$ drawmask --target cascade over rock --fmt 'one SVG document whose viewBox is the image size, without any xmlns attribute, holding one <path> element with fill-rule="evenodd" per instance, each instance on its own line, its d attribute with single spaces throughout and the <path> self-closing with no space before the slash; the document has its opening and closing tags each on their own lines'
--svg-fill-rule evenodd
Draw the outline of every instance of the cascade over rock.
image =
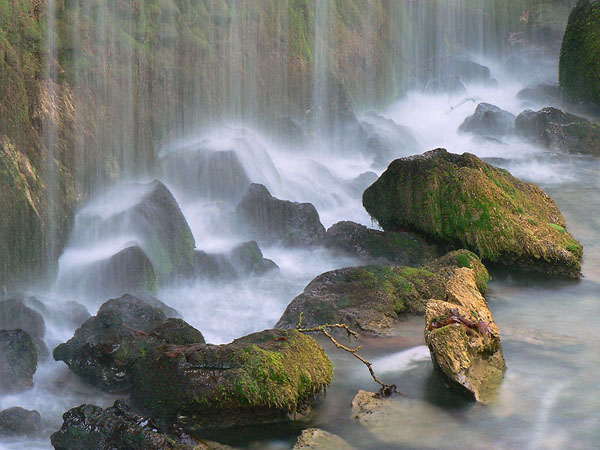
<svg viewBox="0 0 600 450">
<path fill-rule="evenodd" d="M 410 229 L 457 246 L 463 246 L 477 252 L 483 260 L 529 270 L 576 278 L 580 277 L 582 247 L 567 231 L 565 221 L 554 201 L 536 185 L 518 180 L 505 170 L 496 168 L 471 154 L 458 155 L 449 153 L 444 149 L 436 149 L 423 154 L 395 160 L 378 180 L 366 190 L 363 196 L 363 204 L 369 213 L 385 230 Z"/>
<path fill-rule="evenodd" d="M 318 213 L 312 204 L 292 202 L 278 199 L 272 196 L 265 186 L 258 184 L 252 184 L 244 197 L 237 206 L 236 210 L 239 226 L 250 234 L 256 241 L 272 244 L 280 243 L 292 246 L 305 246 L 319 244 L 325 233 L 325 229 L 320 221 Z"/>
</svg>

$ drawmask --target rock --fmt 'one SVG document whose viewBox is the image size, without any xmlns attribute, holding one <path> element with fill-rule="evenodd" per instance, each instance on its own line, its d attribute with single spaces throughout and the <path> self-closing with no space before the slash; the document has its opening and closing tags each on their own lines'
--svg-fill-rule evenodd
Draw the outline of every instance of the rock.
<svg viewBox="0 0 600 450">
<path fill-rule="evenodd" d="M 466 118 L 459 128 L 459 132 L 466 132 L 478 135 L 483 137 L 500 138 L 514 133 L 514 121 L 516 116 L 495 106 L 487 103 L 479 103 L 474 114 Z"/>
<path fill-rule="evenodd" d="M 88 319 L 91 315 L 85 306 L 75 301 L 69 301 L 50 305 L 49 316 L 55 321 L 59 321 L 64 325 L 75 328 L 79 327 L 84 322 Z"/>
<path fill-rule="evenodd" d="M 515 119 L 515 126 L 518 134 L 549 149 L 554 149 L 570 153 L 578 153 L 600 155 L 600 124 L 593 124 L 586 119 L 548 106 L 536 112 L 529 110 L 524 111 Z"/>
<path fill-rule="evenodd" d="M 71 409 L 63 414 L 63 424 L 60 430 L 51 435 L 51 443 L 56 450 L 120 449 L 128 449 L 161 450 L 165 449 L 180 450 L 189 450 L 219 448 L 210 446 L 202 442 L 183 442 L 175 436 L 162 433 L 158 425 L 150 419 L 142 417 L 135 412 L 122 401 L 118 399 L 112 407 L 104 409 L 94 405 L 85 404 Z M 192 441 L 188 436 L 187 441 Z"/>
<path fill-rule="evenodd" d="M 388 170 L 363 194 L 363 204 L 369 213 L 387 231 L 410 229 L 452 245 L 463 246 L 475 252 L 484 260 L 529 270 L 576 278 L 580 277 L 582 247 L 566 230 L 565 220 L 553 200 L 536 185 L 518 180 L 507 171 L 493 167 L 471 154 L 455 155 L 443 149 L 436 149 L 422 155 L 399 159 L 390 164 Z"/>
<path fill-rule="evenodd" d="M 167 343 L 180 345 L 205 342 L 202 334 L 181 319 L 167 318 L 162 310 L 126 293 L 121 298 L 109 300 L 100 307 L 96 316 L 90 318 L 77 330 L 71 339 L 55 348 L 53 354 L 55 360 L 65 362 L 73 372 L 104 391 L 113 392 L 125 392 L 131 387 L 131 374 L 138 361 L 146 356 L 153 347 Z"/>
<path fill-rule="evenodd" d="M 251 181 L 236 151 L 232 149 L 224 150 L 215 150 L 208 148 L 194 147 L 181 149 L 169 153 L 162 158 L 162 163 L 166 176 L 179 188 L 188 192 L 192 190 L 194 194 L 212 200 L 227 200 L 238 201 L 250 185 Z"/>
<path fill-rule="evenodd" d="M 39 433 L 41 429 L 41 415 L 35 410 L 31 411 L 18 407 L 11 407 L 0 412 L 0 436 L 22 436 L 33 435 Z"/>
<path fill-rule="evenodd" d="M 439 78 L 433 78 L 428 80 L 424 88 L 424 92 L 432 94 L 439 94 L 443 93 L 456 94 L 466 94 L 467 90 L 463 83 L 461 82 L 459 77 L 455 75 L 451 75 L 446 77 L 438 79 Z"/>
<path fill-rule="evenodd" d="M 331 249 L 337 250 L 345 254 L 381 264 L 394 264 L 412 266 L 416 266 L 439 255 L 439 251 L 435 245 L 429 244 L 416 234 L 408 232 L 381 232 L 353 222 L 343 221 L 335 224 L 328 229 L 323 240 L 323 245 Z"/>
<path fill-rule="evenodd" d="M 485 300 L 477 288 L 474 271 L 467 268 L 457 268 L 454 277 L 447 283 L 445 300 L 432 300 L 427 304 L 425 336 L 425 340 L 430 350 L 434 366 L 441 374 L 450 387 L 479 401 L 488 401 L 493 398 L 496 390 L 502 379 L 506 367 L 500 343 L 500 333 Z M 465 319 L 468 323 L 456 323 L 457 318 Z M 452 317 L 455 321 L 444 322 Z"/>
<path fill-rule="evenodd" d="M 493 83 L 491 77 L 491 73 L 489 68 L 464 57 L 457 57 L 459 58 L 454 58 L 447 62 L 444 68 L 447 73 L 458 78 L 463 83 L 469 83 L 473 82 L 484 83 Z"/>
<path fill-rule="evenodd" d="M 487 281 L 487 271 L 473 253 L 464 250 L 434 261 L 430 266 L 435 272 L 424 269 L 397 266 L 393 267 L 379 265 L 347 268 L 327 272 L 317 277 L 308 284 L 304 291 L 291 302 L 276 325 L 277 328 L 295 328 L 302 312 L 302 326 L 312 327 L 330 323 L 343 323 L 363 333 L 376 334 L 386 334 L 402 313 L 424 314 L 427 301 L 433 298 L 442 298 L 445 292 L 445 284 L 459 263 L 468 264 L 477 267 L 483 283 Z"/>
<path fill-rule="evenodd" d="M 368 171 L 361 174 L 348 182 L 348 186 L 353 194 L 357 194 L 361 196 L 365 189 L 373 183 L 378 177 L 376 173 L 371 171 Z"/>
<path fill-rule="evenodd" d="M 560 84 L 566 97 L 571 101 L 580 102 L 588 102 L 600 104 L 600 3 L 596 0 L 580 0 L 570 13 L 566 30 L 563 38 L 560 55 L 559 72 Z"/>
<path fill-rule="evenodd" d="M 84 265 L 80 270 L 70 271 L 70 278 L 61 277 L 61 286 L 69 285 L 69 291 L 83 294 L 92 292 L 99 296 L 108 297 L 121 295 L 125 293 L 133 293 L 144 292 L 155 293 L 158 288 L 158 281 L 152 263 L 143 250 L 137 245 L 131 245 L 108 258 L 88 266 Z"/>
<path fill-rule="evenodd" d="M 13 330 L 0 330 L 0 392 L 19 392 L 33 387 L 33 376 L 36 371 L 38 362 L 38 350 L 32 337 L 27 333 L 21 329 Z"/>
<path fill-rule="evenodd" d="M 360 124 L 366 135 L 367 140 L 366 145 L 367 150 L 375 155 L 375 161 L 376 165 L 384 167 L 396 156 L 411 148 L 415 149 L 418 145 L 417 141 L 412 132 L 408 127 L 402 126 L 390 119 L 382 116 L 370 111 L 364 115 Z"/>
<path fill-rule="evenodd" d="M 560 104 L 562 101 L 562 92 L 561 88 L 558 84 L 546 83 L 541 83 L 536 85 L 528 86 L 517 93 L 517 98 L 524 101 L 528 101 L 539 104 Z"/>
<path fill-rule="evenodd" d="M 371 392 L 363 390 L 359 390 L 352 401 L 352 414 L 355 418 L 359 418 L 360 416 L 376 414 L 385 408 L 387 401 L 383 398 L 378 398 L 375 392 Z"/>
<path fill-rule="evenodd" d="M 44 320 L 41 314 L 33 309 L 25 305 L 23 298 L 15 297 L 0 301 L 0 329 L 21 329 L 28 333 L 32 338 L 43 338 L 46 330 Z"/>
<path fill-rule="evenodd" d="M 147 293 L 138 293 L 134 296 L 151 306 L 159 309 L 167 316 L 165 317 L 181 318 L 181 314 L 175 309 L 166 304 L 159 299 Z"/>
<path fill-rule="evenodd" d="M 312 204 L 292 202 L 278 199 L 272 196 L 264 185 L 252 184 L 247 193 L 238 205 L 236 211 L 238 222 L 255 240 L 271 244 L 280 243 L 292 246 L 308 246 L 318 244 L 325 234 L 325 230 L 320 221 L 318 213 Z"/>
<path fill-rule="evenodd" d="M 487 291 L 487 282 L 491 279 L 487 269 L 478 257 L 473 253 L 464 249 L 455 251 L 452 251 L 441 257 L 425 262 L 422 267 L 427 270 L 440 275 L 447 281 L 451 279 L 454 275 L 455 269 L 464 267 L 473 269 L 475 276 L 477 286 L 480 292 L 485 295 Z"/>
<path fill-rule="evenodd" d="M 193 434 L 195 430 L 290 420 L 290 415 L 305 412 L 311 399 L 331 382 L 333 375 L 333 366 L 322 347 L 311 337 L 294 330 L 266 330 L 243 337 L 225 345 L 204 344 L 156 347 L 144 361 L 136 366 L 135 381 L 131 396 L 136 405 L 152 417 L 170 424 L 177 420 L 179 425 Z"/>
<path fill-rule="evenodd" d="M 354 448 L 341 438 L 338 436 L 317 428 L 310 428 L 302 431 L 302 433 L 298 438 L 292 450 L 328 449 L 333 450 L 350 450 Z"/>
<path fill-rule="evenodd" d="M 100 197 L 81 210 L 77 215 L 72 243 L 74 247 L 88 245 L 90 235 L 97 239 L 98 244 L 113 239 L 119 235 L 134 236 L 137 243 L 151 261 L 159 281 L 192 264 L 195 242 L 188 224 L 172 194 L 162 182 L 156 180 L 147 184 L 130 184 L 110 195 L 123 197 L 123 204 L 117 202 L 111 207 L 114 198 Z M 126 260 L 126 253 L 118 257 Z"/>
<path fill-rule="evenodd" d="M 296 148 L 304 148 L 309 144 L 309 140 L 301 125 L 289 116 L 282 116 L 277 119 L 274 128 L 278 138 L 286 145 Z M 244 192 L 247 188 L 247 184 L 244 189 Z"/>
<path fill-rule="evenodd" d="M 263 257 L 262 252 L 254 240 L 236 245 L 233 249 L 226 253 L 213 254 L 197 250 L 194 255 L 194 267 L 193 272 L 187 276 L 198 279 L 206 278 L 217 279 L 235 279 L 252 275 L 262 275 L 272 270 L 278 269 L 278 266 L 272 261 Z"/>
</svg>

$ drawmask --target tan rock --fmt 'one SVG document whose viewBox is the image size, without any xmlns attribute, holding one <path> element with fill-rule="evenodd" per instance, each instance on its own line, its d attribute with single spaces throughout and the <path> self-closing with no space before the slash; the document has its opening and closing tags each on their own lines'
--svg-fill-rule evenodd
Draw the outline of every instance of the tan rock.
<svg viewBox="0 0 600 450">
<path fill-rule="evenodd" d="M 305 429 L 299 437 L 292 450 L 307 450 L 311 449 L 328 450 L 351 450 L 355 447 L 350 446 L 348 443 L 338 436 L 317 428 L 312 428 L 308 429 Z"/>
<path fill-rule="evenodd" d="M 425 340 L 431 352 L 434 367 L 440 371 L 451 387 L 468 394 L 478 401 L 488 401 L 493 398 L 496 389 L 502 380 L 504 371 L 506 367 L 500 343 L 500 333 L 484 298 L 478 290 L 473 269 L 459 268 L 447 284 L 446 291 L 446 300 L 431 300 L 427 305 L 426 317 Z"/>
</svg>

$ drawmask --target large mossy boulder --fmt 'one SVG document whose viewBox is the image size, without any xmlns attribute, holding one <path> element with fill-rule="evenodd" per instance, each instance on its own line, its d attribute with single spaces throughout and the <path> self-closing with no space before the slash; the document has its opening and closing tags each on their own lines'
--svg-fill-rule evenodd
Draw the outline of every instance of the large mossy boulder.
<svg viewBox="0 0 600 450">
<path fill-rule="evenodd" d="M 72 371 L 90 383 L 108 392 L 123 392 L 130 389 L 132 373 L 136 364 L 145 357 L 152 348 L 165 344 L 173 344 L 180 345 L 205 342 L 202 333 L 180 319 L 168 318 L 161 309 L 131 295 L 127 294 L 119 298 L 109 300 L 100 307 L 96 316 L 90 318 L 77 330 L 71 339 L 55 348 L 53 354 L 55 360 L 65 362 Z"/>
<path fill-rule="evenodd" d="M 583 102 L 592 102 L 600 105 L 600 0 L 579 0 L 577 4 L 571 11 L 562 44 L 560 57 L 559 72 L 560 84 L 566 97 L 572 101 Z"/>
<path fill-rule="evenodd" d="M 444 380 L 450 387 L 479 401 L 487 401 L 492 399 L 498 386 L 503 378 L 504 371 L 506 367 L 500 343 L 500 333 L 486 302 L 477 287 L 474 270 L 466 268 L 456 269 L 453 276 L 447 283 L 445 297 L 441 300 L 431 300 L 427 305 L 426 315 L 425 340 L 430 350 L 434 366 L 441 374 Z"/>
<path fill-rule="evenodd" d="M 177 437 L 164 434 L 156 423 L 150 419 L 141 416 L 134 411 L 121 400 L 117 400 L 112 407 L 104 409 L 94 405 L 85 404 L 71 409 L 63 414 L 63 424 L 60 430 L 51 435 L 51 442 L 55 450 L 123 449 L 142 450 L 205 450 L 223 448 L 219 446 L 212 446 L 204 442 L 198 442 L 188 437 L 184 441 Z"/>
<path fill-rule="evenodd" d="M 501 138 L 514 133 L 514 124 L 515 116 L 509 112 L 501 109 L 491 104 L 485 103 L 479 103 L 473 115 L 466 118 L 463 123 L 459 126 L 459 132 L 470 133 L 487 138 Z"/>
<path fill-rule="evenodd" d="M 268 330 L 243 337 L 225 345 L 196 344 L 179 346 L 174 345 L 155 348 L 151 355 L 136 367 L 135 380 L 132 397 L 136 405 L 151 416 L 167 423 L 178 422 L 183 428 L 191 431 L 208 428 L 215 428 L 289 420 L 295 414 L 304 413 L 313 397 L 330 383 L 333 377 L 333 366 L 323 349 L 316 340 L 295 330 Z"/>
<path fill-rule="evenodd" d="M 33 386 L 33 376 L 36 372 L 38 361 L 38 350 L 32 337 L 27 333 L 20 329 L 13 330 L 0 330 L 0 393 L 15 392 L 25 391 Z"/>
<path fill-rule="evenodd" d="M 371 262 L 383 264 L 393 264 L 411 266 L 417 266 L 428 260 L 439 257 L 439 249 L 435 245 L 428 243 L 418 235 L 408 232 L 383 232 L 378 230 L 370 229 L 363 225 L 348 221 L 343 221 L 335 224 L 328 229 L 323 240 L 323 245 L 335 251 Z"/>
<path fill-rule="evenodd" d="M 40 414 L 34 410 L 28 410 L 18 407 L 13 407 L 0 411 L 0 436 L 27 436 L 34 435 L 40 432 L 42 427 Z"/>
<path fill-rule="evenodd" d="M 427 301 L 433 298 L 442 298 L 445 292 L 445 285 L 455 268 L 468 265 L 477 268 L 479 277 L 484 285 L 488 278 L 487 271 L 474 254 L 463 249 L 420 268 L 377 265 L 339 269 L 322 274 L 310 282 L 302 293 L 291 302 L 276 325 L 277 328 L 296 328 L 302 313 L 302 327 L 312 327 L 326 324 L 343 323 L 363 333 L 376 334 L 387 334 L 396 320 L 404 313 L 424 314 Z"/>
<path fill-rule="evenodd" d="M 152 263 L 157 277 L 161 281 L 173 274 L 192 265 L 195 241 L 189 226 L 175 199 L 170 191 L 161 181 L 156 180 L 147 184 L 132 184 L 124 186 L 106 196 L 97 198 L 84 208 L 77 214 L 74 232 L 71 243 L 73 247 L 86 246 L 89 242 L 90 236 L 94 237 L 99 245 L 120 236 L 133 237 Z M 120 201 L 113 201 L 116 196 Z"/>
<path fill-rule="evenodd" d="M 278 199 L 272 196 L 265 186 L 258 184 L 251 184 L 246 194 L 237 206 L 236 211 L 238 222 L 242 230 L 246 231 L 255 240 L 269 244 L 282 244 L 292 246 L 308 246 L 318 244 L 325 234 L 325 229 L 321 223 L 317 210 L 312 204 L 292 202 Z"/>
<path fill-rule="evenodd" d="M 546 148 L 569 153 L 600 155 L 600 124 L 593 123 L 582 117 L 567 113 L 552 107 L 547 107 L 538 111 L 524 110 L 515 120 L 515 127 L 518 134 L 525 138 Z"/>
<path fill-rule="evenodd" d="M 394 160 L 386 171 L 363 195 L 363 204 L 369 213 L 384 229 L 389 231 L 410 229 L 457 247 L 465 247 L 477 253 L 483 260 L 528 270 L 576 278 L 580 277 L 582 246 L 567 232 L 564 218 L 553 200 L 536 185 L 518 180 L 505 170 L 497 168 L 468 153 L 461 155 L 452 154 L 443 149 L 437 149 L 420 155 Z"/>
</svg>

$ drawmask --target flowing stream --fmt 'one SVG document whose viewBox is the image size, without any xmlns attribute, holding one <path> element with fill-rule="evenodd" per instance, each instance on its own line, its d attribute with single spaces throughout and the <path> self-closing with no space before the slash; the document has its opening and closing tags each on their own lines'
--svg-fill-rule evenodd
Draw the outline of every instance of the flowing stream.
<svg viewBox="0 0 600 450">
<path fill-rule="evenodd" d="M 480 140 L 456 130 L 479 102 L 489 102 L 516 115 L 527 107 L 538 109 L 549 104 L 523 103 L 516 95 L 525 85 L 537 81 L 555 81 L 557 61 L 554 56 L 514 73 L 504 71 L 490 31 L 480 33 L 482 45 L 471 49 L 491 71 L 498 84 L 466 82 L 466 92 L 451 94 L 416 89 L 376 111 L 357 115 L 361 124 L 370 124 L 390 141 L 393 151 L 382 161 L 363 148 L 349 148 L 328 133 L 326 66 L 328 5 L 320 2 L 317 8 L 314 99 L 320 131 L 300 144 L 283 140 L 268 126 L 238 117 L 167 140 L 157 155 L 156 167 L 144 174 L 131 174 L 123 185 L 99 190 L 77 214 L 75 228 L 68 246 L 59 261 L 57 282 L 49 289 L 31 292 L 46 302 L 78 300 L 93 314 L 108 297 L 84 290 L 75 283 L 87 265 L 100 261 L 141 238 L 125 225 L 111 229 L 111 233 L 91 232 L 84 219 L 86 213 L 95 212 L 109 218 L 134 204 L 144 184 L 159 178 L 173 192 L 192 231 L 198 249 L 210 252 L 226 251 L 249 237 L 229 219 L 241 193 L 227 190 L 235 178 L 211 181 L 210 169 L 201 177 L 183 177 L 172 163 L 181 157 L 202 164 L 216 154 L 242 168 L 249 181 L 264 184 L 276 198 L 313 203 L 325 228 L 345 219 L 376 227 L 362 206 L 361 194 L 391 160 L 443 146 L 452 153 L 471 152 L 527 181 L 535 182 L 554 198 L 566 219 L 569 230 L 584 246 L 583 278 L 579 281 L 556 280 L 492 266 L 487 300 L 502 333 L 507 370 L 496 401 L 486 405 L 469 403 L 447 391 L 434 372 L 423 338 L 423 318 L 411 316 L 400 322 L 391 338 L 361 339 L 365 356 L 374 362 L 376 372 L 405 395 L 393 397 L 389 414 L 382 420 L 362 425 L 352 417 L 350 403 L 358 389 L 377 390 L 366 369 L 357 361 L 324 343 L 336 367 L 334 383 L 315 406 L 309 421 L 209 432 L 205 437 L 243 448 L 289 449 L 303 428 L 315 426 L 337 434 L 358 448 L 387 449 L 467 448 L 472 449 L 584 449 L 597 447 L 600 437 L 600 388 L 597 381 L 600 362 L 600 329 L 594 321 L 600 314 L 600 159 L 554 153 L 512 137 L 502 142 Z M 238 337 L 274 326 L 290 301 L 316 276 L 328 270 L 360 264 L 357 260 L 332 254 L 326 249 L 295 249 L 261 245 L 264 256 L 276 262 L 280 270 L 226 282 L 206 280 L 167 284 L 155 295 L 177 311 L 212 343 L 226 343 Z M 64 364 L 48 360 L 39 365 L 33 390 L 0 397 L 0 410 L 13 406 L 40 411 L 45 431 L 39 438 L 0 441 L 0 449 L 49 449 L 49 435 L 60 428 L 64 411 L 85 402 L 110 407 L 116 396 L 104 394 L 80 381 Z M 412 6 L 406 10 L 421 31 L 435 18 L 441 31 L 459 33 L 462 20 Z M 50 350 L 73 335 L 74 327 L 57 317 L 47 320 L 45 342 Z M 431 53 L 437 55 L 442 37 L 415 44 L 414 68 Z M 241 103 L 249 93 L 227 92 L 230 112 L 244 107 Z M 133 138 L 123 129 L 114 146 L 128 145 Z M 106 101 L 129 103 L 128 99 L 115 95 Z M 244 36 L 230 35 L 231 40 L 241 46 Z M 239 83 L 235 73 L 229 74 L 231 87 Z M 232 48 L 230 58 L 242 57 Z"/>
</svg>

